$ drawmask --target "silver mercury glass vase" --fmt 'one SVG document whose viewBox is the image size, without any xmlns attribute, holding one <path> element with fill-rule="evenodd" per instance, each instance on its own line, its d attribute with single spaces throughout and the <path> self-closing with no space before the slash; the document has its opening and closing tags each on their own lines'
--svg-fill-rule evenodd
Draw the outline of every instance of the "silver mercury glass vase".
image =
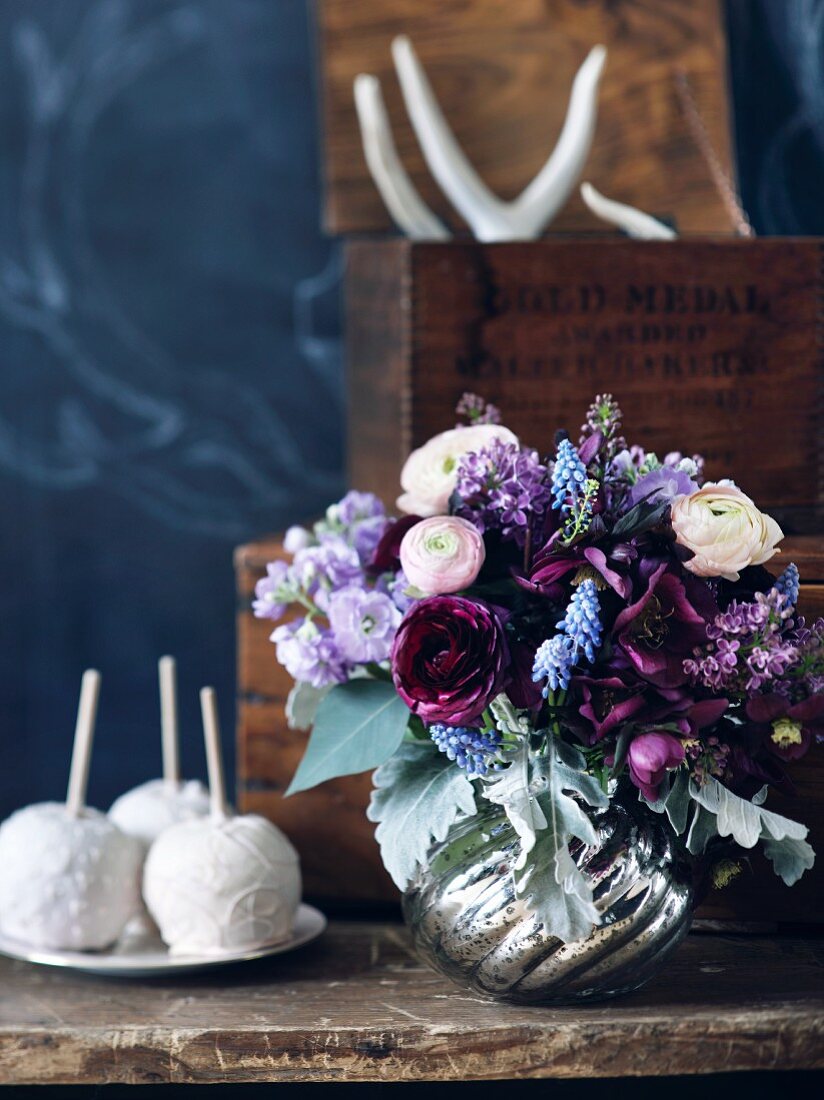
<svg viewBox="0 0 824 1100">
<path fill-rule="evenodd" d="M 457 823 L 444 841 L 431 848 L 427 864 L 404 895 L 403 909 L 419 955 L 434 968 L 480 994 L 521 1004 L 565 1004 L 609 998 L 635 990 L 655 975 L 689 930 L 694 902 L 691 868 L 676 850 L 667 821 L 640 804 L 613 800 L 608 809 L 587 810 L 601 841 L 597 849 L 581 845 L 570 850 L 577 865 L 593 882 L 595 904 L 603 920 L 585 940 L 564 944 L 530 914 L 514 894 L 513 867 L 519 851 L 518 837 L 498 806 Z"/>
</svg>

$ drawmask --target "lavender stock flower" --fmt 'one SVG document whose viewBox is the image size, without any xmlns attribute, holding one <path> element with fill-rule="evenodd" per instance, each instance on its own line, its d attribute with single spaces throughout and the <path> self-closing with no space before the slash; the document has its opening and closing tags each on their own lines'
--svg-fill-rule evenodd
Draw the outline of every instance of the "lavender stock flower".
<svg viewBox="0 0 824 1100">
<path fill-rule="evenodd" d="M 255 584 L 255 598 L 252 605 L 255 617 L 276 620 L 282 617 L 288 605 L 295 598 L 295 590 L 289 579 L 289 566 L 284 561 L 275 561 L 267 564 L 267 574 Z"/>
<path fill-rule="evenodd" d="M 400 612 L 388 596 L 379 591 L 350 587 L 338 591 L 332 594 L 329 601 L 329 619 L 336 645 L 344 658 L 351 663 L 381 662 L 389 658 L 396 632 L 402 617 Z"/>
<path fill-rule="evenodd" d="M 295 680 L 308 683 L 317 689 L 344 682 L 348 679 L 349 668 L 338 648 L 330 630 L 321 628 L 308 618 L 277 627 L 270 637 L 276 646 L 277 659 Z"/>
</svg>

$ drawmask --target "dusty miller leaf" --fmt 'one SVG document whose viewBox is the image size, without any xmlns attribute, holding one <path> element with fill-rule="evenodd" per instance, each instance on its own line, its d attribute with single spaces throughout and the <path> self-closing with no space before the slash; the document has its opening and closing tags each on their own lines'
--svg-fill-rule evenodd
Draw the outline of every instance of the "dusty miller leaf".
<svg viewBox="0 0 824 1100">
<path fill-rule="evenodd" d="M 314 722 L 319 704 L 332 689 L 332 685 L 322 688 L 316 688 L 305 681 L 298 681 L 292 687 L 287 698 L 286 707 L 287 724 L 290 729 L 305 731 L 310 729 Z"/>
<path fill-rule="evenodd" d="M 738 844 L 747 849 L 754 847 L 759 839 L 790 840 L 804 840 L 808 831 L 805 826 L 765 809 L 751 801 L 739 797 L 712 777 L 708 777 L 700 787 L 693 780 L 689 787 L 690 797 L 716 816 L 718 834 L 723 837 L 731 835 Z"/>
<path fill-rule="evenodd" d="M 687 770 L 683 768 L 677 771 L 672 779 L 669 789 L 656 802 L 650 802 L 641 796 L 642 800 L 653 810 L 658 813 L 665 813 L 677 835 L 681 835 L 686 829 L 691 801 L 689 787 L 689 776 Z"/>
<path fill-rule="evenodd" d="M 808 841 L 792 838 L 776 839 L 769 837 L 764 839 L 764 853 L 772 863 L 775 871 L 787 886 L 792 886 L 799 880 L 806 870 L 811 869 L 815 860 L 815 853 Z"/>
<path fill-rule="evenodd" d="M 424 863 L 432 843 L 444 840 L 449 829 L 459 817 L 474 815 L 476 811 L 473 786 L 462 771 L 448 760 L 430 743 L 403 743 L 398 751 L 375 772 L 373 791 L 367 813 L 368 820 L 378 823 L 376 834 L 385 867 L 400 889 L 405 889 L 414 876 L 418 865 Z"/>
<path fill-rule="evenodd" d="M 700 855 L 704 853 L 710 841 L 718 836 L 716 817 L 703 806 L 696 802 L 686 841 L 687 850 L 693 855 Z"/>
<path fill-rule="evenodd" d="M 592 899 L 592 886 L 575 864 L 569 849 L 570 840 L 577 839 L 590 848 L 598 845 L 598 836 L 592 823 L 577 800 L 569 792 L 574 792 L 591 806 L 606 808 L 609 800 L 596 781 L 583 771 L 583 758 L 580 753 L 560 741 L 555 735 L 548 734 L 546 753 L 535 760 L 535 771 L 539 792 L 537 796 L 547 824 L 540 832 L 523 868 L 515 872 L 515 891 L 548 932 L 565 942 L 573 942 L 587 937 L 600 918 Z"/>
<path fill-rule="evenodd" d="M 486 783 L 483 792 L 487 800 L 503 807 L 509 820 L 520 839 L 520 855 L 515 865 L 517 870 L 523 867 L 529 853 L 535 845 L 537 832 L 546 827 L 547 822 L 532 786 L 529 744 L 523 741 L 508 767 Z"/>
</svg>

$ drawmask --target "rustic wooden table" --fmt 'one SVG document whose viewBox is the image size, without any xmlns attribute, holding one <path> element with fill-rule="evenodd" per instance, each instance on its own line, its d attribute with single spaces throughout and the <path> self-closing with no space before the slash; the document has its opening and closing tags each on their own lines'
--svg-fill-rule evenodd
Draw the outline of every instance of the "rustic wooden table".
<svg viewBox="0 0 824 1100">
<path fill-rule="evenodd" d="M 105 980 L 0 959 L 0 1084 L 215 1083 L 239 1082 L 473 1080 L 531 1077 L 585 1077 L 706 1073 L 739 1070 L 824 1068 L 824 939 L 738 937 L 694 934 L 684 944 L 666 973 L 636 995 L 608 1004 L 559 1009 L 505 1007 L 461 991 L 421 965 L 411 953 L 407 933 L 397 924 L 333 922 L 325 938 L 298 953 L 187 979 Z"/>
</svg>

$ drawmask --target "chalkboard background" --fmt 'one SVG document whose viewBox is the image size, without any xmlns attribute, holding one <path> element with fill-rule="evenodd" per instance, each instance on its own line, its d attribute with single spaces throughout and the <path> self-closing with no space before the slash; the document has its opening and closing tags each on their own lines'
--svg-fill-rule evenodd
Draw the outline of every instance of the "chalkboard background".
<svg viewBox="0 0 824 1100">
<path fill-rule="evenodd" d="M 219 688 L 226 746 L 231 760 L 234 660 L 232 546 L 314 512 L 342 489 L 341 366 L 337 296 L 341 268 L 337 247 L 320 235 L 312 42 L 305 0 L 1 0 L 0 5 L 0 723 L 0 817 L 22 802 L 63 796 L 79 678 L 84 666 L 97 665 L 105 678 L 90 798 L 99 805 L 159 770 L 155 660 L 166 651 L 178 655 L 185 764 L 189 774 L 203 774 L 195 691 L 205 681 Z M 761 233 L 824 232 L 824 1 L 730 0 L 728 18 L 741 191 L 754 226 Z"/>
</svg>

